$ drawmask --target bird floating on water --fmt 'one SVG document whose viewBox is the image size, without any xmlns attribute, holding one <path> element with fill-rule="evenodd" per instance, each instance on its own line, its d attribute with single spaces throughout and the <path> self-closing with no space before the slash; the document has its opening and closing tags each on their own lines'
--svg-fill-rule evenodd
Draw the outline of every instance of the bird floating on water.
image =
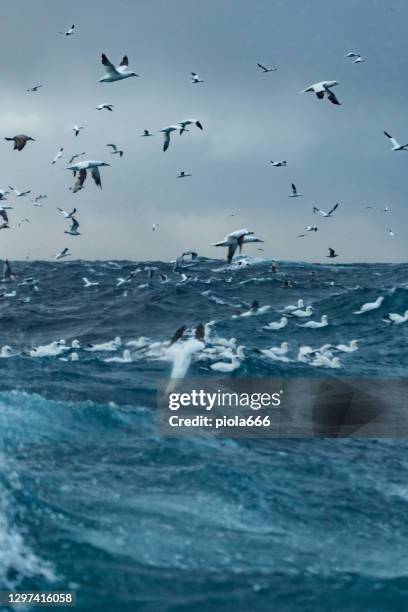
<svg viewBox="0 0 408 612">
<path fill-rule="evenodd" d="M 384 300 L 384 296 L 380 296 L 373 302 L 369 302 L 362 305 L 358 311 L 354 311 L 353 314 L 363 314 L 379 308 Z"/>
</svg>

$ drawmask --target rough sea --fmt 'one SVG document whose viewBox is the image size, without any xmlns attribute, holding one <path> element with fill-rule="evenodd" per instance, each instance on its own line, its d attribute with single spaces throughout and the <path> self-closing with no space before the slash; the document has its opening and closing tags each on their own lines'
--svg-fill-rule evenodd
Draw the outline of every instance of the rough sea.
<svg viewBox="0 0 408 612">
<path fill-rule="evenodd" d="M 181 325 L 187 325 L 186 339 L 199 322 L 208 325 L 209 338 L 231 347 L 244 346 L 245 357 L 229 377 L 300 377 L 307 376 L 406 377 L 408 325 L 386 325 L 381 318 L 388 312 L 403 313 L 408 307 L 408 265 L 317 265 L 281 262 L 275 274 L 266 260 L 240 257 L 232 264 L 203 258 L 177 275 L 169 263 L 99 262 L 23 262 L 12 264 L 18 280 L 1 288 L 1 346 L 10 345 L 11 355 L 0 359 L 0 590 L 76 590 L 78 610 L 163 612 L 380 611 L 406 611 L 408 592 L 408 443 L 401 439 L 269 439 L 159 438 L 156 427 L 156 381 L 171 375 L 172 364 L 163 357 L 163 346 Z M 359 350 L 340 356 L 341 369 L 318 367 L 296 361 L 298 346 L 346 343 L 357 338 Z M 319 329 L 302 329 L 294 318 L 280 331 L 264 331 L 263 326 L 280 319 L 282 309 L 300 299 L 314 307 L 314 321 L 327 313 L 329 326 Z M 211 360 L 193 356 L 187 376 L 202 377 L 221 376 L 210 368 Z M 269 360 L 254 350 L 278 346 L 284 341 L 289 342 L 288 362 Z M 385 297 L 381 308 L 361 316 L 352 314 L 364 303 L 373 301 L 380 295 Z M 252 301 L 271 308 L 251 314 Z M 129 349 L 131 361 L 105 361 L 122 355 Z M 85 288 L 83 276 L 100 285 Z M 117 283 L 138 269 L 129 282 Z M 157 268 L 150 279 L 146 267 Z M 280 286 L 289 278 L 294 287 Z"/>
</svg>

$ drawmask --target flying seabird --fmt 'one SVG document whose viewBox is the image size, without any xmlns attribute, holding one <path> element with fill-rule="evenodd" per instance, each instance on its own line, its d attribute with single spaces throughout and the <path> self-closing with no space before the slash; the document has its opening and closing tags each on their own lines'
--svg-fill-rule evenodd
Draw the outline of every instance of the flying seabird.
<svg viewBox="0 0 408 612">
<path fill-rule="evenodd" d="M 356 58 L 361 56 L 357 53 L 353 52 L 349 52 L 343 57 L 348 58 Z"/>
<path fill-rule="evenodd" d="M 25 146 L 28 141 L 35 141 L 35 139 L 26 135 L 22 134 L 11 137 L 5 137 L 5 140 L 10 141 L 14 141 L 14 145 L 13 149 L 16 150 L 21 151 Z"/>
<path fill-rule="evenodd" d="M 159 227 L 159 224 L 158 223 L 154 223 L 152 226 L 152 231 L 156 231 Z"/>
<path fill-rule="evenodd" d="M 25 91 L 29 92 L 37 92 L 39 88 L 44 87 L 41 85 L 37 85 L 35 86 L 30 88 Z"/>
<path fill-rule="evenodd" d="M 192 79 L 191 81 L 193 84 L 198 83 L 202 83 L 205 81 L 201 79 L 197 73 L 191 72 Z"/>
<path fill-rule="evenodd" d="M 71 225 L 70 229 L 63 232 L 69 235 L 76 236 L 80 235 L 79 231 L 78 233 L 79 224 L 77 220 L 73 217 L 71 217 L 72 224 Z"/>
<path fill-rule="evenodd" d="M 263 74 L 265 74 L 273 71 L 277 71 L 277 68 L 266 67 L 258 63 L 257 66 L 261 69 Z"/>
<path fill-rule="evenodd" d="M 178 175 L 177 174 L 177 178 L 182 178 L 191 177 L 192 175 L 187 173 L 184 171 L 180 171 Z"/>
<path fill-rule="evenodd" d="M 68 163 L 71 164 L 73 163 L 73 161 L 81 156 L 86 155 L 86 152 L 81 152 L 83 153 L 76 153 L 72 155 Z"/>
<path fill-rule="evenodd" d="M 329 255 L 326 256 L 329 258 L 334 258 L 338 257 L 338 254 L 334 252 L 336 251 L 334 249 L 329 247 Z"/>
<path fill-rule="evenodd" d="M 384 131 L 384 135 L 391 140 L 391 142 L 393 145 L 392 150 L 395 151 L 407 151 L 408 149 L 408 144 L 400 145 L 397 140 L 388 133 L 389 132 Z"/>
<path fill-rule="evenodd" d="M 63 151 L 63 147 L 61 147 L 58 152 L 54 159 L 53 158 L 52 164 L 54 164 L 62 157 Z"/>
<path fill-rule="evenodd" d="M 114 144 L 109 144 L 105 145 L 112 148 L 111 154 L 119 154 L 120 157 L 124 156 L 123 155 L 123 150 L 118 149 L 116 145 Z"/>
<path fill-rule="evenodd" d="M 22 227 L 20 226 L 24 223 L 28 223 L 31 221 L 27 218 L 22 218 L 24 219 L 20 219 L 20 221 L 18 223 L 18 227 Z"/>
<path fill-rule="evenodd" d="M 63 32 L 60 32 L 58 33 L 66 36 L 69 36 L 73 34 L 74 34 L 75 25 L 73 24 L 67 31 Z"/>
<path fill-rule="evenodd" d="M 154 135 L 150 133 L 148 129 L 144 129 L 143 134 L 141 134 L 141 137 L 149 137 Z"/>
<path fill-rule="evenodd" d="M 395 235 L 395 233 L 390 229 L 389 228 L 389 232 L 388 232 L 390 236 L 390 237 L 394 237 Z"/>
<path fill-rule="evenodd" d="M 319 99 L 323 99 L 326 93 L 328 98 L 333 104 L 340 105 L 340 103 L 333 92 L 332 93 L 331 88 L 338 85 L 338 81 L 323 81 L 311 85 L 302 91 L 302 93 L 309 92 L 314 92 Z"/>
<path fill-rule="evenodd" d="M 87 288 L 95 286 L 99 286 L 100 284 L 99 282 L 95 282 L 89 281 L 87 277 L 83 277 L 84 287 Z"/>
<path fill-rule="evenodd" d="M 363 304 L 358 311 L 354 311 L 353 314 L 362 314 L 379 308 L 384 300 L 384 296 L 380 296 L 373 302 L 371 302 Z"/>
<path fill-rule="evenodd" d="M 57 206 L 57 210 L 59 210 L 65 219 L 72 219 L 74 215 L 77 211 L 77 208 L 75 208 L 69 213 L 66 211 L 58 207 Z"/>
<path fill-rule="evenodd" d="M 55 259 L 59 260 L 60 259 L 64 258 L 71 255 L 68 248 L 64 248 L 63 251 L 60 252 L 55 255 Z"/>
<path fill-rule="evenodd" d="M 338 207 L 340 203 L 336 203 L 334 207 L 327 213 L 324 211 L 315 206 L 313 208 L 313 213 L 318 213 L 322 215 L 323 217 L 328 218 L 332 216 L 332 215 Z"/>
<path fill-rule="evenodd" d="M 195 125 L 201 130 L 203 130 L 203 127 L 201 123 L 198 119 L 189 119 L 179 122 L 180 128 L 180 135 L 185 131 L 187 131 L 186 128 L 189 125 Z"/>
<path fill-rule="evenodd" d="M 287 165 L 287 161 L 285 160 L 277 162 L 271 160 L 270 163 L 271 163 L 273 167 L 286 167 Z"/>
<path fill-rule="evenodd" d="M 138 77 L 139 75 L 132 71 L 128 70 L 128 58 L 125 54 L 119 66 L 115 67 L 109 60 L 103 52 L 102 57 L 102 63 L 105 69 L 105 76 L 99 79 L 99 82 L 113 82 L 125 79 L 131 77 Z"/>
<path fill-rule="evenodd" d="M 94 181 L 96 185 L 102 188 L 99 167 L 104 166 L 109 166 L 110 164 L 103 162 L 99 161 L 87 160 L 68 166 L 67 169 L 73 171 L 75 177 L 77 172 L 79 173 L 77 181 L 72 189 L 73 193 L 75 193 L 83 188 L 84 183 L 87 176 L 87 170 L 91 170 L 91 174 Z"/>
<path fill-rule="evenodd" d="M 74 135 L 77 136 L 78 136 L 78 135 L 80 131 L 80 130 L 84 129 L 84 126 L 80 126 L 76 125 L 72 127 L 72 131 L 74 131 Z"/>
<path fill-rule="evenodd" d="M 367 60 L 361 56 L 359 56 L 353 60 L 354 65 L 355 64 L 363 63 Z"/>
<path fill-rule="evenodd" d="M 225 236 L 224 240 L 216 243 L 213 243 L 212 246 L 217 246 L 228 247 L 228 251 L 227 258 L 228 262 L 231 262 L 238 246 L 241 253 L 245 237 L 255 233 L 246 229 L 241 229 L 230 233 Z"/>
<path fill-rule="evenodd" d="M 97 110 L 101 110 L 105 109 L 110 111 L 113 112 L 113 108 L 114 106 L 113 104 L 103 103 L 101 104 L 99 104 L 96 108 Z"/>
<path fill-rule="evenodd" d="M 9 186 L 10 189 L 14 192 L 17 197 L 23 197 L 31 193 L 31 190 L 27 190 L 23 192 L 18 191 L 18 190 L 13 187 Z"/>
<path fill-rule="evenodd" d="M 303 196 L 303 194 L 297 192 L 297 189 L 294 183 L 292 183 L 291 186 L 291 193 L 288 197 L 294 198 Z"/>
<path fill-rule="evenodd" d="M 164 128 L 160 130 L 164 135 L 163 151 L 165 152 L 168 148 L 170 144 L 170 136 L 171 132 L 176 131 L 180 129 L 180 125 L 172 125 Z"/>
</svg>

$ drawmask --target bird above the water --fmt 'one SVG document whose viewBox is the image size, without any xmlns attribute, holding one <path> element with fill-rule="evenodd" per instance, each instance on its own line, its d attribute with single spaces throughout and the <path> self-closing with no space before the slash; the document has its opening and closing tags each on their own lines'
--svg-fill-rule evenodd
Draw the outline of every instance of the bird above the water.
<svg viewBox="0 0 408 612">
<path fill-rule="evenodd" d="M 74 34 L 75 26 L 73 23 L 72 26 L 67 30 L 63 32 L 60 31 L 59 34 L 67 36 L 70 36 Z"/>
<path fill-rule="evenodd" d="M 335 211 L 336 211 L 339 205 L 339 203 L 336 203 L 332 209 L 327 213 L 319 208 L 315 206 L 313 208 L 313 213 L 318 213 L 322 215 L 323 217 L 328 218 L 332 216 Z"/>
<path fill-rule="evenodd" d="M 340 103 L 335 95 L 331 90 L 331 88 L 338 85 L 338 81 L 323 81 L 311 85 L 302 91 L 302 93 L 310 92 L 314 92 L 319 99 L 323 99 L 326 94 L 329 101 L 336 105 L 340 105 Z"/>
<path fill-rule="evenodd" d="M 84 126 L 81 126 L 75 125 L 71 128 L 74 133 L 75 136 L 78 136 L 80 131 L 84 129 Z"/>
<path fill-rule="evenodd" d="M 176 343 L 179 339 L 181 339 L 184 334 L 185 330 L 186 332 L 187 327 L 186 325 L 182 325 L 182 326 L 178 328 L 171 338 L 169 343 L 169 347 Z"/>
<path fill-rule="evenodd" d="M 338 257 L 338 255 L 335 251 L 334 249 L 329 247 L 329 255 L 326 256 L 329 258 L 334 258 Z"/>
<path fill-rule="evenodd" d="M 103 104 L 99 104 L 96 108 L 98 110 L 103 110 L 105 109 L 109 111 L 113 112 L 114 105 L 109 103 L 101 103 Z"/>
<path fill-rule="evenodd" d="M 170 125 L 160 130 L 164 135 L 163 149 L 164 153 L 168 148 L 170 144 L 170 136 L 171 132 L 176 131 L 180 129 L 180 125 Z"/>
<path fill-rule="evenodd" d="M 4 200 L 7 199 L 6 197 L 10 192 L 6 190 L 2 189 L 0 189 L 0 200 Z"/>
<path fill-rule="evenodd" d="M 265 66 L 258 63 L 257 65 L 261 70 L 263 74 L 264 74 L 271 72 L 279 70 L 275 67 L 265 67 Z"/>
<path fill-rule="evenodd" d="M 183 121 L 179 122 L 180 128 L 180 135 L 185 131 L 187 131 L 186 128 L 189 125 L 196 125 L 200 130 L 204 130 L 201 122 L 197 119 L 188 119 Z"/>
<path fill-rule="evenodd" d="M 78 232 L 79 225 L 78 221 L 73 217 L 71 217 L 72 224 L 71 225 L 69 230 L 64 231 L 64 233 L 65 233 L 72 236 L 79 236 L 80 234 L 79 230 Z"/>
<path fill-rule="evenodd" d="M 71 253 L 70 253 L 68 248 L 64 248 L 63 250 L 55 255 L 55 259 L 59 260 L 66 257 L 71 256 Z"/>
<path fill-rule="evenodd" d="M 32 192 L 30 191 L 32 190 L 28 190 L 21 192 L 19 191 L 13 187 L 9 186 L 9 190 L 10 189 L 14 192 L 17 197 L 24 197 Z"/>
<path fill-rule="evenodd" d="M 119 154 L 120 157 L 122 157 L 124 152 L 123 151 L 123 150 L 118 149 L 118 147 L 114 144 L 108 144 L 105 146 L 111 147 L 112 149 L 111 154 Z"/>
<path fill-rule="evenodd" d="M 399 325 L 404 323 L 408 321 L 408 311 L 407 309 L 403 315 L 401 315 L 397 313 L 389 313 L 384 316 L 382 320 L 386 323 L 391 324 Z"/>
<path fill-rule="evenodd" d="M 58 152 L 57 154 L 51 163 L 54 164 L 62 157 L 63 151 L 63 147 L 61 147 Z"/>
<path fill-rule="evenodd" d="M 37 207 L 42 207 L 41 200 L 46 199 L 47 197 L 47 195 L 43 194 L 41 194 L 37 196 L 32 201 L 34 206 Z"/>
<path fill-rule="evenodd" d="M 39 88 L 44 87 L 41 85 L 37 85 L 35 86 L 30 88 L 25 91 L 30 92 L 36 92 L 40 89 Z"/>
<path fill-rule="evenodd" d="M 384 135 L 390 140 L 393 146 L 391 151 L 407 151 L 408 149 L 408 144 L 400 145 L 398 141 L 386 131 L 384 131 Z"/>
<path fill-rule="evenodd" d="M 194 84 L 198 83 L 202 83 L 205 81 L 201 79 L 197 73 L 193 72 L 191 72 L 191 78 L 192 76 L 191 82 Z"/>
<path fill-rule="evenodd" d="M 72 164 L 74 160 L 79 158 L 80 157 L 87 154 L 85 153 L 87 152 L 83 152 L 79 153 L 76 153 L 72 155 L 68 163 L 71 164 Z"/>
<path fill-rule="evenodd" d="M 273 167 L 285 167 L 287 166 L 287 162 L 286 160 L 280 161 L 272 161 L 271 159 L 270 163 L 271 163 Z"/>
<path fill-rule="evenodd" d="M 143 134 L 139 135 L 142 137 L 150 137 L 154 135 L 148 131 L 150 130 L 147 129 L 144 129 Z"/>
<path fill-rule="evenodd" d="M 116 67 L 112 64 L 104 53 L 102 53 L 102 63 L 105 69 L 105 75 L 99 79 L 99 82 L 113 82 L 122 80 L 131 77 L 139 77 L 139 75 L 132 71 L 128 70 L 129 61 L 127 56 L 125 55 L 122 60 L 120 64 Z"/>
<path fill-rule="evenodd" d="M 74 215 L 77 211 L 77 208 L 75 208 L 70 212 L 69 213 L 61 208 L 57 207 L 57 210 L 59 210 L 64 218 L 67 219 L 72 219 Z"/>
<path fill-rule="evenodd" d="M 14 141 L 14 145 L 13 149 L 16 150 L 21 151 L 26 145 L 28 141 L 35 141 L 35 139 L 29 136 L 22 134 L 11 137 L 5 137 L 5 140 L 10 141 Z"/>
<path fill-rule="evenodd" d="M 354 311 L 353 314 L 363 314 L 379 308 L 384 300 L 384 296 L 380 296 L 373 302 L 369 302 L 362 305 L 358 311 Z"/>
<path fill-rule="evenodd" d="M 348 58 L 356 58 L 361 56 L 357 53 L 353 52 L 349 52 L 343 57 Z"/>
<path fill-rule="evenodd" d="M 67 169 L 73 171 L 75 177 L 79 172 L 77 181 L 72 189 L 73 194 L 82 189 L 87 176 L 87 171 L 90 170 L 93 179 L 96 185 L 102 189 L 101 179 L 100 174 L 99 167 L 105 166 L 109 166 L 110 164 L 101 161 L 87 160 L 68 166 Z"/>
<path fill-rule="evenodd" d="M 157 231 L 155 230 L 159 229 L 159 225 L 158 223 L 154 223 L 152 226 L 152 231 Z"/>
<path fill-rule="evenodd" d="M 16 277 L 14 273 L 12 271 L 11 266 L 8 260 L 6 259 L 4 264 L 3 271 L 3 275 L 2 282 L 5 283 L 10 282 L 14 282 L 16 281 Z"/>
<path fill-rule="evenodd" d="M 361 56 L 357 56 L 359 57 L 356 57 L 353 61 L 354 64 L 364 63 L 367 60 Z"/>
<path fill-rule="evenodd" d="M 323 315 L 320 322 L 318 321 L 309 321 L 303 324 L 298 324 L 299 327 L 314 329 L 325 327 L 328 325 L 328 319 L 327 315 Z"/>
<path fill-rule="evenodd" d="M 177 178 L 182 178 L 191 177 L 192 175 L 187 173 L 183 171 L 180 171 L 178 175 L 177 174 Z"/>
<path fill-rule="evenodd" d="M 313 310 L 313 306 L 309 305 L 304 309 L 299 308 L 288 312 L 288 316 L 294 316 L 298 318 L 303 318 L 312 316 L 314 308 Z"/>
<path fill-rule="evenodd" d="M 298 197 L 302 197 L 303 195 L 302 193 L 298 193 L 297 189 L 294 183 L 292 183 L 291 186 L 291 192 L 288 197 L 294 198 Z"/>
<path fill-rule="evenodd" d="M 22 218 L 24 219 L 20 219 L 20 221 L 18 223 L 18 227 L 22 227 L 20 226 L 24 223 L 28 223 L 31 221 L 27 218 Z"/>
<path fill-rule="evenodd" d="M 318 231 L 318 227 L 314 225 L 307 225 L 309 226 L 305 226 L 305 231 L 310 232 L 316 232 Z"/>
<path fill-rule="evenodd" d="M 395 232 L 393 230 L 389 229 L 388 233 L 390 237 L 394 237 L 395 236 Z"/>
<path fill-rule="evenodd" d="M 230 233 L 225 236 L 224 240 L 212 244 L 212 246 L 221 247 L 228 247 L 227 259 L 230 263 L 238 247 L 240 252 L 242 251 L 242 247 L 244 243 L 244 238 L 255 233 L 246 229 L 241 229 Z"/>
</svg>

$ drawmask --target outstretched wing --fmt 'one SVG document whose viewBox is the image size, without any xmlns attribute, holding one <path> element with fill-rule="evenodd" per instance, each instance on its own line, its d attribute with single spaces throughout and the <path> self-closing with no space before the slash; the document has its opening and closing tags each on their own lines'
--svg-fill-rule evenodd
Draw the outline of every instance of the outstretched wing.
<svg viewBox="0 0 408 612">
<path fill-rule="evenodd" d="M 205 339 L 205 328 L 203 324 L 201 323 L 197 325 L 195 332 L 195 337 L 197 340 L 204 341 Z"/>
<path fill-rule="evenodd" d="M 117 151 L 117 148 L 115 144 L 107 144 L 108 147 L 113 147 L 111 148 L 115 151 Z"/>
<path fill-rule="evenodd" d="M 172 337 L 170 341 L 169 346 L 171 346 L 180 339 L 183 335 L 186 329 L 186 325 L 184 325 L 179 328 L 176 331 Z"/>
<path fill-rule="evenodd" d="M 87 175 L 87 173 L 86 169 L 81 169 L 79 172 L 78 177 L 74 186 L 72 190 L 74 194 L 75 193 L 82 189 Z"/>
<path fill-rule="evenodd" d="M 93 179 L 96 185 L 97 186 L 101 188 L 102 188 L 101 179 L 99 169 L 98 167 L 94 167 L 93 169 L 92 167 L 91 174 Z"/>
<path fill-rule="evenodd" d="M 128 57 L 125 55 L 122 60 L 120 64 L 120 67 L 127 68 L 129 64 Z"/>
<path fill-rule="evenodd" d="M 0 209 L 0 215 L 7 224 L 9 221 L 8 216 L 6 210 L 2 209 Z"/>
<path fill-rule="evenodd" d="M 258 67 L 265 71 L 267 71 L 267 68 L 260 64 L 260 63 L 256 64 L 258 65 Z"/>
<path fill-rule="evenodd" d="M 338 208 L 339 204 L 340 203 L 336 203 L 334 207 L 329 211 L 328 216 L 329 216 Z"/>
<path fill-rule="evenodd" d="M 331 102 L 336 105 L 341 105 L 341 103 L 340 103 L 335 95 L 330 89 L 326 88 L 327 96 L 330 102 Z"/>
<path fill-rule="evenodd" d="M 78 221 L 74 218 L 72 216 L 72 224 L 70 230 L 72 232 L 76 232 L 79 226 L 79 225 Z"/>
<path fill-rule="evenodd" d="M 25 147 L 27 140 L 28 139 L 24 136 L 22 135 L 20 136 L 16 136 L 14 139 L 14 149 L 20 151 Z"/>
<path fill-rule="evenodd" d="M 228 262 L 231 262 L 234 255 L 236 251 L 238 245 L 238 241 L 236 242 L 233 243 L 235 244 L 229 245 L 228 250 L 227 258 Z"/>
<path fill-rule="evenodd" d="M 297 190 L 295 184 L 293 183 L 291 184 L 292 190 L 292 194 L 296 195 L 297 194 Z"/>
<path fill-rule="evenodd" d="M 112 64 L 104 53 L 102 53 L 102 63 L 108 76 L 117 76 L 118 72 L 113 64 Z"/>
<path fill-rule="evenodd" d="M 163 149 L 164 153 L 168 148 L 170 143 L 170 133 L 168 132 L 164 132 L 164 140 Z"/>
</svg>

